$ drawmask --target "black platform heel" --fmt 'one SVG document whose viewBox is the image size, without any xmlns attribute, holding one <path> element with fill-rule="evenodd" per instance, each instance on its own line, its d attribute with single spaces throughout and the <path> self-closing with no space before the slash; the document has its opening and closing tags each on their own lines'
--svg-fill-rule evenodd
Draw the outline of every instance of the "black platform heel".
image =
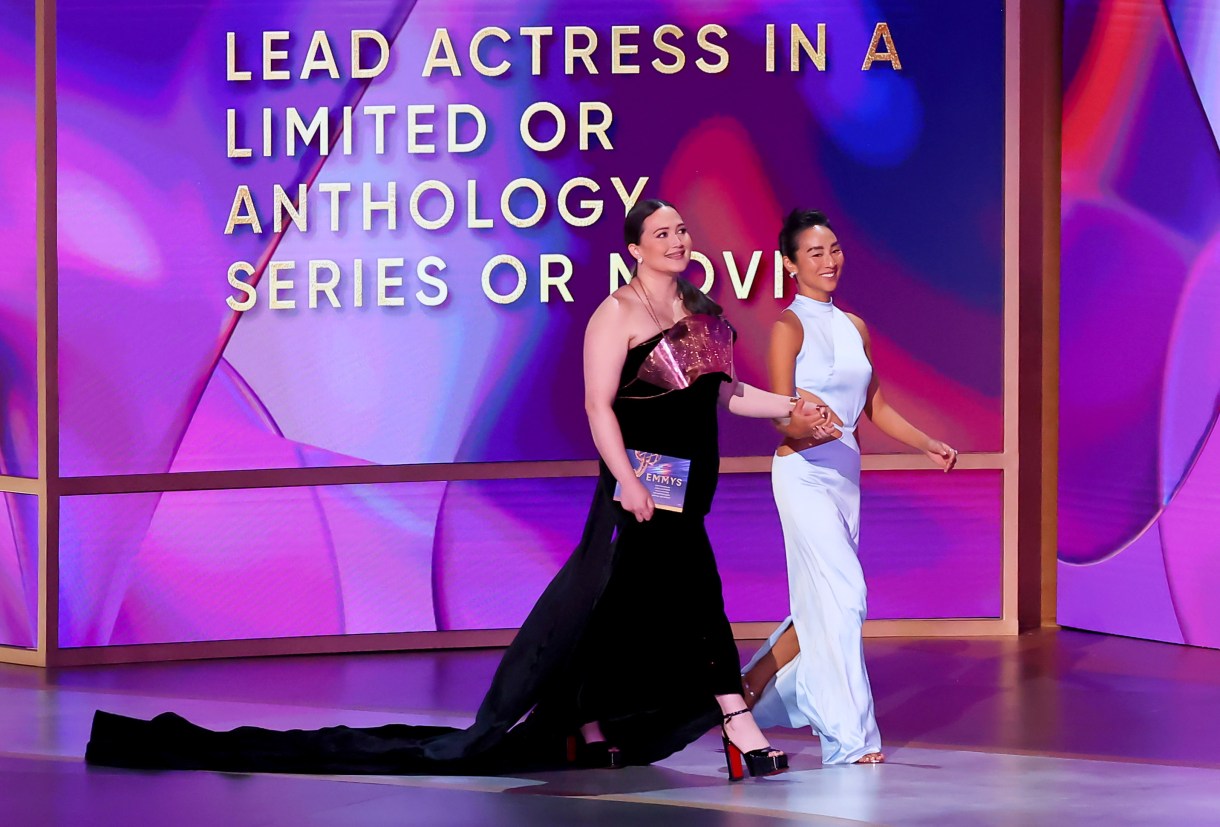
<svg viewBox="0 0 1220 827">
<path fill-rule="evenodd" d="M 786 754 L 769 746 L 744 752 L 734 744 L 727 734 L 727 722 L 733 717 L 748 713 L 750 709 L 744 709 L 723 715 L 722 735 L 730 783 L 744 779 L 743 762 L 751 777 L 776 775 L 788 769 L 788 758 Z"/>
<path fill-rule="evenodd" d="M 568 763 L 583 769 L 620 769 L 626 766 L 621 750 L 605 741 L 585 742 L 577 736 L 573 735 L 567 738 L 567 759 Z"/>
</svg>

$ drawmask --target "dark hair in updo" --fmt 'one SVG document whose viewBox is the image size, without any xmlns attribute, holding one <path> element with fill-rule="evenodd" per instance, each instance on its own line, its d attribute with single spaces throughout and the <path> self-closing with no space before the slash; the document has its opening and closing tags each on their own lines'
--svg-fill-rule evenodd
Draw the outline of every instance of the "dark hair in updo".
<svg viewBox="0 0 1220 827">
<path fill-rule="evenodd" d="M 626 244 L 638 244 L 641 240 L 644 221 L 655 212 L 666 207 L 676 209 L 672 203 L 659 199 L 648 199 L 636 203 L 627 214 L 624 223 L 624 239 Z M 723 308 L 710 298 L 684 276 L 677 276 L 678 290 L 687 311 L 691 314 L 723 315 Z M 635 264 L 631 273 L 635 275 Z"/>
<path fill-rule="evenodd" d="M 782 254 L 790 260 L 795 262 L 797 255 L 797 238 L 804 231 L 813 227 L 822 226 L 833 230 L 826 215 L 822 211 L 793 209 L 788 215 L 779 234 L 779 248 Z"/>
</svg>

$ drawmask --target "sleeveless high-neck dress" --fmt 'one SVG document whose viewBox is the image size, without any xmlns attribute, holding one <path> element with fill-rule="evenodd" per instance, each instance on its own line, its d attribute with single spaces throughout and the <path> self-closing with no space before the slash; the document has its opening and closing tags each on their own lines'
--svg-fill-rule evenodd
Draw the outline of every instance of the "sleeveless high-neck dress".
<svg viewBox="0 0 1220 827">
<path fill-rule="evenodd" d="M 866 754 L 879 751 L 881 744 L 864 657 L 861 629 L 866 615 L 866 586 L 858 555 L 860 500 L 860 450 L 854 432 L 865 407 L 872 369 L 857 327 L 833 302 L 821 302 L 799 295 L 788 309 L 800 320 L 805 335 L 795 364 L 795 385 L 820 397 L 843 421 L 841 438 L 773 459 L 772 487 L 784 534 L 791 613 L 746 667 L 747 672 L 793 624 L 801 647 L 796 658 L 783 666 L 761 694 L 753 713 L 760 726 L 811 727 L 821 740 L 823 764 L 853 763 Z"/>
<path fill-rule="evenodd" d="M 638 377 L 651 352 L 672 334 L 685 335 L 703 325 L 728 325 L 723 319 L 706 316 L 687 320 L 628 350 L 613 408 L 627 448 L 690 460 L 690 477 L 682 513 L 658 510 L 652 519 L 641 524 L 612 499 L 616 481 L 603 463 L 581 542 L 536 603 L 504 655 L 472 725 L 465 729 L 397 724 L 380 727 L 277 731 L 248 726 L 220 733 L 199 726 L 168 712 L 149 721 L 96 712 L 86 758 L 90 763 L 120 767 L 261 772 L 368 774 L 501 774 L 568 767 L 567 740 L 583 724 L 598 720 L 608 741 L 621 748 L 626 763 L 648 764 L 678 751 L 720 722 L 716 695 L 741 694 L 740 663 L 722 599 L 721 583 L 704 523 L 716 489 L 718 472 L 717 411 L 720 384 L 730 378 L 726 373 L 673 362 L 670 366 L 691 380 L 682 389 L 662 388 Z M 649 642 L 663 629 L 666 646 Z"/>
</svg>

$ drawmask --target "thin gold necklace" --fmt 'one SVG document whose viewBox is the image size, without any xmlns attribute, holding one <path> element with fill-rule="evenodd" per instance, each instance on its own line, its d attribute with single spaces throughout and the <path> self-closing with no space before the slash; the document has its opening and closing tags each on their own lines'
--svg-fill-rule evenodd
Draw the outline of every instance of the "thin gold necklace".
<svg viewBox="0 0 1220 827">
<path fill-rule="evenodd" d="M 645 305 L 646 309 L 661 333 L 665 333 L 665 329 L 660 323 L 652 303 L 650 294 L 640 278 L 637 275 L 630 283 L 639 297 L 641 288 L 643 291 L 642 300 Z M 636 288 L 637 281 L 639 281 L 639 288 Z"/>
</svg>

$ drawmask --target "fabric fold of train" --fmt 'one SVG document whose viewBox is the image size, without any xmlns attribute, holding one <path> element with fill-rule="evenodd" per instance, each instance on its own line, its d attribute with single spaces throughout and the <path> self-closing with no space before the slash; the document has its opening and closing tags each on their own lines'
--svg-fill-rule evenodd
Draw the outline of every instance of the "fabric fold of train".
<svg viewBox="0 0 1220 827">
<path fill-rule="evenodd" d="M 577 727 L 575 704 L 578 694 L 581 641 L 612 573 L 615 552 L 614 533 L 619 516 L 610 497 L 614 482 L 602 473 L 580 543 L 537 602 L 504 655 L 472 725 L 465 729 L 397 724 L 368 728 L 337 726 L 318 729 L 278 731 L 248 725 L 227 731 L 211 731 L 170 712 L 146 721 L 99 711 L 95 716 L 86 755 L 89 764 L 129 768 L 325 774 L 444 774 L 487 775 L 555 769 L 566 765 L 565 740 Z M 677 751 L 708 730 L 718 719 L 712 697 L 704 704 L 682 703 L 641 710 L 603 725 L 632 763 L 651 763 Z"/>
</svg>

